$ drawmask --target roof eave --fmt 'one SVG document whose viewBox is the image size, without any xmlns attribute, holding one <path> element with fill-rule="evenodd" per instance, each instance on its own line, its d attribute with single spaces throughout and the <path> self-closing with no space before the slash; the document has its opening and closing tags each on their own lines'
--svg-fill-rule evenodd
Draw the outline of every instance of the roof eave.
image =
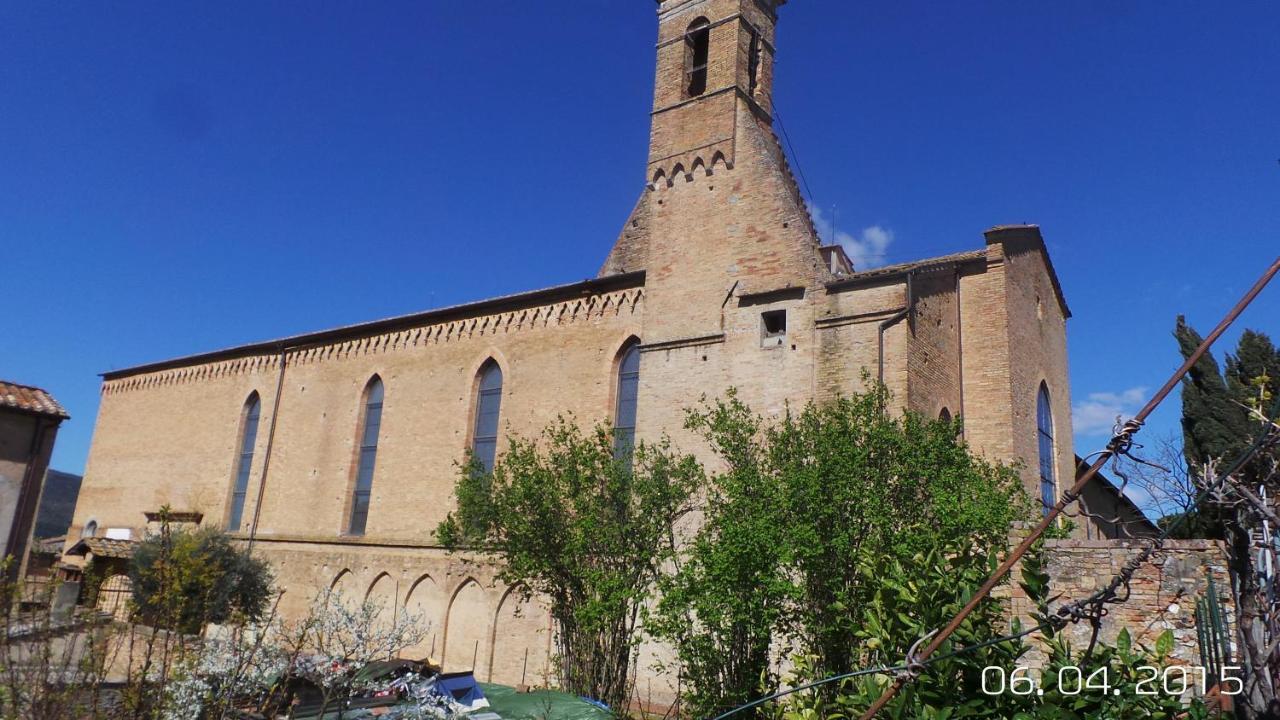
<svg viewBox="0 0 1280 720">
<path fill-rule="evenodd" d="M 416 313 L 244 345 L 100 373 L 104 382 L 140 374 L 254 355 L 275 354 L 306 347 L 353 339 L 465 317 L 539 304 L 583 294 L 593 294 L 644 285 L 645 271 L 641 270 L 598 278 Z"/>
</svg>

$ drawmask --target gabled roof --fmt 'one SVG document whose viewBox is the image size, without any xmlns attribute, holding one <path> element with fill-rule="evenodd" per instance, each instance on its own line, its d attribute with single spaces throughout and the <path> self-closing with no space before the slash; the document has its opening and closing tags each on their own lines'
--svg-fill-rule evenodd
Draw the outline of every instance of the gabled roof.
<svg viewBox="0 0 1280 720">
<path fill-rule="evenodd" d="M 127 559 L 132 557 L 137 541 L 95 537 L 88 537 L 82 539 L 69 549 L 66 554 L 71 555 L 83 555 L 90 553 L 98 557 L 117 558 Z"/>
<path fill-rule="evenodd" d="M 885 266 L 854 273 L 825 285 L 831 291 L 880 279 L 893 277 L 913 271 L 931 269 L 940 269 L 958 264 L 983 260 L 987 257 L 987 250 L 981 249 Z"/>
<path fill-rule="evenodd" d="M 1159 530 L 1158 526 L 1149 519 L 1146 515 L 1112 480 L 1099 470 L 1090 481 L 1114 497 L 1119 505 L 1131 511 L 1139 519 L 1134 521 L 1145 534 L 1157 534 Z M 1083 474 L 1091 465 L 1080 456 L 1075 455 L 1077 477 Z"/>
<path fill-rule="evenodd" d="M 6 408 L 39 415 L 64 419 L 69 419 L 69 415 L 61 405 L 46 391 L 40 388 L 18 384 L 0 380 L 0 408 Z"/>
</svg>

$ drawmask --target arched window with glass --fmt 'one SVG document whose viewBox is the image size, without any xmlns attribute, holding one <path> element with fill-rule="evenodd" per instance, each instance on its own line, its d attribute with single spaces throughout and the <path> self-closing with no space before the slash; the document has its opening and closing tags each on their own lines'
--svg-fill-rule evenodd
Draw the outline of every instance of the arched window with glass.
<svg viewBox="0 0 1280 720">
<path fill-rule="evenodd" d="M 472 451 L 485 473 L 491 472 L 496 459 L 503 380 L 502 370 L 496 361 L 489 359 L 484 363 L 479 372 Z"/>
<path fill-rule="evenodd" d="M 1040 488 L 1042 506 L 1045 514 L 1056 504 L 1056 482 L 1054 428 L 1049 392 L 1046 385 L 1042 383 L 1038 392 L 1036 418 L 1037 422 Z"/>
<path fill-rule="evenodd" d="M 255 390 L 246 400 L 241 413 L 240 433 L 229 512 L 226 529 L 230 532 L 240 531 L 253 461 L 255 446 L 259 423 L 261 406 L 259 394 Z"/>
<path fill-rule="evenodd" d="M 365 531 L 369 512 L 376 461 L 384 397 L 384 385 L 376 374 L 365 387 L 363 414 L 360 427 L 360 441 L 356 465 L 356 473 L 348 531 L 349 535 L 363 535 Z"/>
<path fill-rule="evenodd" d="M 619 357 L 617 376 L 616 401 L 614 424 L 614 449 L 615 457 L 622 458 L 629 457 L 634 446 L 640 364 L 640 351 L 638 341 L 632 340 L 622 351 Z"/>
</svg>

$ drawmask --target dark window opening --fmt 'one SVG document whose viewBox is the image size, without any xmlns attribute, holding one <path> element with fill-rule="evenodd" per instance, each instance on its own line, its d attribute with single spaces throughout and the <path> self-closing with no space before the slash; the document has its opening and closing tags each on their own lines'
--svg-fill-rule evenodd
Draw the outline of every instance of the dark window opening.
<svg viewBox="0 0 1280 720">
<path fill-rule="evenodd" d="M 709 21 L 705 18 L 699 18 L 690 25 L 685 37 L 686 45 L 686 60 L 687 96 L 692 97 L 698 96 L 704 93 L 707 87 L 707 79 L 710 35 Z"/>
<path fill-rule="evenodd" d="M 1037 399 L 1037 424 L 1040 488 L 1043 511 L 1046 515 L 1056 502 L 1056 477 L 1054 457 L 1054 432 L 1050 401 L 1047 388 L 1042 382 Z"/>
<path fill-rule="evenodd" d="M 369 511 L 383 404 L 384 390 L 382 382 L 375 376 L 366 387 L 363 427 L 357 461 L 357 474 L 348 533 L 352 535 L 363 535 L 366 527 Z"/>
<path fill-rule="evenodd" d="M 750 43 L 748 63 L 749 83 L 749 95 L 755 96 L 758 86 L 758 74 L 760 59 L 760 38 L 758 32 L 753 28 L 751 28 Z"/>
<path fill-rule="evenodd" d="M 260 415 L 260 399 L 255 391 L 247 400 L 243 414 L 241 437 L 230 511 L 227 526 L 228 532 L 240 532 L 243 513 L 252 466 Z"/>
<path fill-rule="evenodd" d="M 947 407 L 943 407 L 939 415 L 939 419 L 943 422 L 950 423 L 953 419 L 951 413 Z"/>
<path fill-rule="evenodd" d="M 485 473 L 492 472 L 496 458 L 503 377 L 501 369 L 496 362 L 491 359 L 485 363 L 480 372 L 472 450 L 475 458 Z"/>
<path fill-rule="evenodd" d="M 621 357 L 618 368 L 617 398 L 614 425 L 614 448 L 615 458 L 628 459 L 634 446 L 635 429 L 636 425 L 640 357 L 639 343 L 633 343 L 626 349 Z"/>
<path fill-rule="evenodd" d="M 787 327 L 786 310 L 774 310 L 761 313 L 761 336 L 762 346 L 770 347 L 782 345 L 785 339 Z"/>
</svg>

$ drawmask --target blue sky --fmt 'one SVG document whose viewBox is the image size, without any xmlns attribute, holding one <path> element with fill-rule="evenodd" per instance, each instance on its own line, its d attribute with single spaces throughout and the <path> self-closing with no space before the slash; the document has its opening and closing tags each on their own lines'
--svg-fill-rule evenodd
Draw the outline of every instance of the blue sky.
<svg viewBox="0 0 1280 720">
<path fill-rule="evenodd" d="M 592 277 L 642 188 L 653 67 L 654 3 L 647 0 L 423 2 L 5 3 L 0 6 L 0 267 L 5 312 L 0 377 L 49 388 L 72 412 L 56 449 L 53 467 L 79 473 L 87 455 L 103 371 L 190 353 Z M 1178 312 L 1206 332 L 1280 249 L 1280 7 L 1272 3 L 1110 2 L 852 3 L 841 0 L 796 0 L 781 10 L 775 101 L 818 207 L 869 260 L 893 263 L 981 246 L 983 228 L 1002 223 L 1040 223 L 1074 315 L 1069 326 L 1078 450 L 1100 446 L 1111 414 L 1134 410 L 1180 360 L 1169 333 Z M 1242 324 L 1280 335 L 1280 284 L 1259 300 Z M 1176 398 L 1151 423 L 1148 438 L 1176 429 Z"/>
</svg>

